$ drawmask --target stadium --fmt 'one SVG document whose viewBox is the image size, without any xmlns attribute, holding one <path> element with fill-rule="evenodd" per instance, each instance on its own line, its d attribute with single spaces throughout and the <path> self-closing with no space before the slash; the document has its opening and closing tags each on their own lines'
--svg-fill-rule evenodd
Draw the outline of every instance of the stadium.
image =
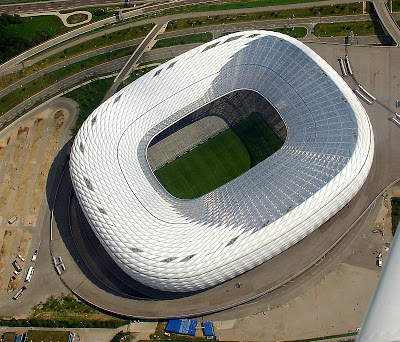
<svg viewBox="0 0 400 342">
<path fill-rule="evenodd" d="M 371 167 L 374 149 L 372 128 L 364 109 L 345 82 L 323 59 L 301 42 L 280 33 L 261 31 L 247 31 L 224 36 L 200 46 L 161 65 L 120 91 L 96 109 L 86 121 L 76 136 L 71 152 L 70 169 L 73 186 L 80 204 L 91 227 L 106 251 L 127 275 L 145 285 L 158 290 L 170 292 L 192 292 L 212 287 L 241 274 L 267 261 L 293 245 L 318 228 L 351 200 L 364 183 Z"/>
</svg>

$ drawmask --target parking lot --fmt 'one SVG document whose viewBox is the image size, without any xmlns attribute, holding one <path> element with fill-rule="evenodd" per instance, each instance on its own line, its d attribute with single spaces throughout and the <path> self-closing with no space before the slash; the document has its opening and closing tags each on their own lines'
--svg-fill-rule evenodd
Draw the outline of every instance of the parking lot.
<svg viewBox="0 0 400 342">
<path fill-rule="evenodd" d="M 25 119 L 17 121 L 12 125 L 2 131 L 0 135 L 0 274 L 0 300 L 9 300 L 24 284 L 28 287 L 24 281 L 28 268 L 36 265 L 36 260 L 32 262 L 32 257 L 35 250 L 40 250 L 41 240 L 41 231 L 44 226 L 42 222 L 48 206 L 46 194 L 46 186 L 50 169 L 56 155 L 69 136 L 69 130 L 65 127 L 70 123 L 68 108 L 58 105 L 53 105 L 34 112 Z M 17 272 L 20 266 L 21 271 Z M 13 264 L 14 260 L 18 264 Z"/>
</svg>

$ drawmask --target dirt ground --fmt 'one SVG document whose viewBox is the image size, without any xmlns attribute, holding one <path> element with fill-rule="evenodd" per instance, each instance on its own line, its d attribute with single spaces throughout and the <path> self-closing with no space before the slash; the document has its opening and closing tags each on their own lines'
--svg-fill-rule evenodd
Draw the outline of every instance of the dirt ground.
<svg viewBox="0 0 400 342">
<path fill-rule="evenodd" d="M 58 109 L 49 108 L 16 126 L 15 129 L 0 139 L 0 269 L 0 292 L 4 294 L 13 292 L 22 285 L 26 272 L 27 265 L 31 258 L 30 251 L 33 233 L 37 230 L 36 223 L 42 203 L 45 198 L 45 191 L 48 173 L 56 154 L 59 140 L 63 131 L 63 127 L 69 112 Z M 12 279 L 14 268 L 11 263 L 16 260 L 24 270 Z M 7 221 L 15 214 L 19 219 L 11 226 Z M 25 263 L 16 257 L 19 253 L 26 259 Z"/>
<path fill-rule="evenodd" d="M 3 156 L 4 163 L 7 163 L 2 184 L 0 188 L 0 214 L 3 223 L 16 214 L 19 218 L 19 222 L 27 226 L 34 226 L 37 218 L 38 210 L 43 198 L 48 172 L 52 163 L 57 145 L 59 136 L 67 114 L 60 110 L 55 113 L 50 110 L 46 111 L 26 122 L 18 128 L 17 132 L 5 138 L 0 142 L 0 146 L 5 146 L 0 151 Z"/>
</svg>

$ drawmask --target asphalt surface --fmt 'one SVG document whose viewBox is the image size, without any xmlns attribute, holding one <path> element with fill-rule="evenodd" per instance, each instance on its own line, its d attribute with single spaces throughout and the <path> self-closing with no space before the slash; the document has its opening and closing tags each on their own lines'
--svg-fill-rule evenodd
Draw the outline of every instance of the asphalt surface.
<svg viewBox="0 0 400 342">
<path fill-rule="evenodd" d="M 49 99 L 53 95 L 70 88 L 91 78 L 120 71 L 129 59 L 129 56 L 125 56 L 111 61 L 106 62 L 73 75 L 43 90 L 21 103 L 5 114 L 0 117 L 0 126 L 16 117 L 26 110 L 32 107 L 35 103 Z M 160 59 L 168 59 L 176 56 L 201 44 L 202 43 L 190 44 L 187 45 L 174 47 L 157 49 L 144 54 L 141 60 L 143 62 L 153 61 Z"/>
<path fill-rule="evenodd" d="M 105 53 L 128 47 L 132 47 L 139 44 L 143 39 L 135 39 L 133 40 L 124 42 L 116 44 L 79 55 L 76 56 L 55 64 L 45 68 L 35 73 L 23 78 L 4 89 L 0 91 L 0 98 L 4 96 L 14 90 L 46 74 L 69 65 L 89 58 L 95 56 Z"/>
<path fill-rule="evenodd" d="M 393 39 L 396 43 L 398 47 L 400 43 L 400 31 L 399 27 L 395 21 L 388 8 L 386 0 L 374 0 L 373 3 L 374 3 L 375 9 L 384 28 Z"/>
<path fill-rule="evenodd" d="M 2 0 L 3 4 L 0 7 L 0 12 L 13 13 L 20 13 L 43 12 L 65 10 L 76 9 L 80 8 L 93 7 L 102 7 L 105 5 L 124 5 L 126 1 L 122 0 L 56 0 L 52 1 L 32 2 L 26 2 L 20 1 L 20 3 L 16 3 L 16 0 Z M 159 2 L 156 0 L 142 0 L 138 1 L 132 0 L 129 2 L 132 4 L 136 3 L 151 2 Z"/>
<path fill-rule="evenodd" d="M 124 65 L 129 57 L 127 56 L 111 61 L 107 62 L 80 72 L 61 81 L 49 87 L 34 95 L 25 101 L 21 103 L 8 112 L 4 115 L 0 117 L 0 126 L 9 121 L 17 116 L 25 110 L 30 108 L 37 102 L 41 101 L 48 99 L 53 95 L 60 92 L 64 89 L 68 89 L 75 85 L 88 79 L 88 78 L 110 73 L 117 71 Z"/>
<path fill-rule="evenodd" d="M 113 17 L 89 24 L 49 40 L 31 49 L 24 52 L 10 60 L 0 65 L 0 75 L 2 74 L 12 67 L 37 54 L 51 47 L 67 40 L 73 38 L 101 27 L 105 25 L 115 23 L 116 19 Z M 283 5 L 254 8 L 246 8 L 230 10 L 205 12 L 185 13 L 162 17 L 161 20 L 172 20 L 182 18 L 190 18 L 194 17 L 221 14 L 229 14 L 246 13 L 267 11 L 273 11 L 291 8 L 305 8 L 310 7 L 310 3 L 296 3 L 298 4 Z M 215 2 L 215 0 L 182 0 L 166 3 L 162 3 L 147 7 L 134 10 L 124 13 L 124 18 L 130 18 L 146 14 L 156 13 L 162 10 L 209 2 Z M 326 6 L 338 4 L 348 3 L 350 0 L 328 0 L 326 1 L 313 2 L 313 6 Z M 144 20 L 136 23 L 136 26 L 147 23 Z M 149 21 L 152 22 L 156 22 L 156 19 Z M 379 1 L 383 0 L 375 0 Z"/>
<path fill-rule="evenodd" d="M 2 74 L 11 67 L 53 46 L 65 41 L 109 24 L 116 23 L 116 17 L 110 17 L 81 27 L 49 40 L 22 53 L 8 61 L 0 65 L 0 74 Z M 126 12 L 124 14 L 125 19 L 131 18 L 142 15 L 156 13 L 163 10 L 185 6 L 192 4 L 211 2 L 216 0 L 183 0 L 181 1 L 177 1 L 157 4 L 155 5 Z"/>
<path fill-rule="evenodd" d="M 308 34 L 302 41 L 314 41 L 338 44 L 344 44 L 345 37 L 322 38 L 318 38 L 310 34 L 311 28 L 316 24 L 322 22 L 341 22 L 361 20 L 367 20 L 372 17 L 369 15 L 358 15 L 354 16 L 350 16 L 314 18 L 302 18 L 274 20 L 269 20 L 257 22 L 247 22 L 225 25 L 220 25 L 201 27 L 190 29 L 167 32 L 160 35 L 156 38 L 161 39 L 189 34 L 205 32 L 212 32 L 216 38 L 224 33 L 244 30 L 261 29 L 266 29 L 286 26 L 304 26 L 308 28 Z M 159 19 L 156 27 L 144 40 L 140 39 L 136 39 L 129 41 L 116 44 L 73 57 L 69 59 L 48 67 L 16 82 L 10 86 L 0 91 L 0 97 L 35 79 L 69 64 L 74 63 L 99 54 L 142 43 L 135 51 L 131 57 L 129 65 L 125 65 L 127 73 L 142 57 L 143 52 L 152 40 L 154 40 L 158 31 L 166 23 L 165 16 Z M 106 63 L 100 65 L 81 72 L 61 81 L 54 85 L 47 88 L 23 102 L 4 115 L 0 119 L 0 125 L 18 115 L 25 109 L 32 107 L 34 103 L 49 97 L 63 89 L 67 89 L 93 75 L 103 74 L 121 70 L 124 65 L 122 61 L 127 62 L 129 57 L 124 57 L 117 60 Z M 382 37 L 368 36 L 366 37 L 355 37 L 355 44 L 391 44 L 389 37 Z M 105 98 L 111 97 L 125 76 L 123 72 L 107 94 Z M 154 60 L 168 58 L 177 54 L 167 53 L 168 49 L 163 49 L 160 54 L 155 53 Z M 125 25 L 110 29 L 108 33 L 138 25 L 138 22 Z M 187 51 L 188 47 L 178 47 L 174 46 L 168 50 Z M 68 47 L 81 43 L 81 40 L 69 43 Z M 183 17 L 183 15 L 175 15 L 170 17 Z M 105 34 L 101 32 L 94 35 L 99 36 Z M 145 24 L 152 19 L 139 23 Z M 63 46 L 58 49 L 62 50 L 67 47 Z M 91 37 L 84 37 L 83 40 L 87 40 Z M 372 15 L 373 20 L 377 17 Z M 51 53 L 49 52 L 46 57 Z"/>
<path fill-rule="evenodd" d="M 215 37 L 219 37 L 222 33 L 230 32 L 254 29 L 265 29 L 288 26 L 303 26 L 308 29 L 308 33 L 304 40 L 308 40 L 323 41 L 329 43 L 336 43 L 343 44 L 345 37 L 339 37 L 319 38 L 309 33 L 316 23 L 321 23 L 355 21 L 373 19 L 378 19 L 373 15 L 360 15 L 352 16 L 314 18 L 298 19 L 269 20 L 256 22 L 247 22 L 225 25 L 210 26 L 169 32 L 157 35 L 157 39 L 161 39 L 179 36 L 196 33 L 209 32 L 213 32 Z M 45 74 L 53 71 L 70 64 L 101 54 L 138 44 L 144 40 L 141 39 L 134 39 L 91 51 L 71 58 L 48 67 L 22 79 L 14 83 L 8 87 L 0 91 L 0 97 L 4 96 L 10 92 L 27 83 Z M 34 64 L 59 52 L 88 40 L 123 29 L 128 27 L 132 27 L 133 23 L 127 25 L 119 26 L 106 31 L 97 33 L 62 46 L 40 55 L 33 59 L 23 62 L 25 66 Z M 365 36 L 367 37 L 355 37 L 356 44 L 379 44 L 390 45 L 392 40 L 388 37 Z M 133 60 L 130 67 L 138 61 L 141 56 L 135 52 L 136 56 Z M 149 43 L 144 42 L 140 51 L 144 50 Z M 162 26 L 163 22 L 159 21 L 158 26 Z M 17 70 L 22 68 L 20 64 L 20 66 Z"/>
</svg>

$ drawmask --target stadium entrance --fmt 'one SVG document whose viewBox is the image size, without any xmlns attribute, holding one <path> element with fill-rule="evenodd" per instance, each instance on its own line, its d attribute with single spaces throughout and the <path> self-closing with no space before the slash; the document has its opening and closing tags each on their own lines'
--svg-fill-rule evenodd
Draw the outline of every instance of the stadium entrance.
<svg viewBox="0 0 400 342">
<path fill-rule="evenodd" d="M 286 138 L 286 127 L 278 113 L 275 109 L 266 99 L 256 92 L 248 90 L 240 90 L 228 94 L 206 105 L 186 116 L 155 136 L 148 147 L 147 156 L 151 168 L 158 180 L 171 195 L 181 199 L 191 199 L 199 197 L 221 186 L 239 176 L 267 158 L 281 148 Z"/>
</svg>

